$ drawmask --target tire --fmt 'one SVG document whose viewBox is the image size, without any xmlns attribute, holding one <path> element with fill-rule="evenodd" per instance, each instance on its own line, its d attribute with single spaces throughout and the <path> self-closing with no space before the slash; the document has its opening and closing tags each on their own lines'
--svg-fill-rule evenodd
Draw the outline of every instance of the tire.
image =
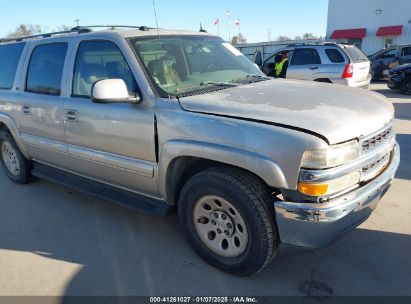
<svg viewBox="0 0 411 304">
<path fill-rule="evenodd" d="M 406 79 L 405 79 L 401 85 L 400 89 L 403 94 L 407 95 L 411 95 L 411 77 L 410 77 Z"/>
<path fill-rule="evenodd" d="M 257 177 L 245 171 L 236 168 L 221 166 L 204 170 L 188 180 L 181 191 L 178 208 L 179 221 L 183 231 L 194 251 L 204 260 L 211 265 L 225 272 L 239 276 L 247 276 L 255 274 L 265 268 L 276 254 L 278 250 L 278 235 L 272 198 L 268 187 Z"/>
<path fill-rule="evenodd" d="M 316 82 L 325 83 L 332 83 L 329 79 L 325 78 L 321 78 L 313 80 Z"/>
<path fill-rule="evenodd" d="M 5 172 L 9 179 L 16 183 L 21 184 L 26 184 L 32 180 L 30 172 L 32 168 L 31 162 L 26 159 L 21 152 L 12 136 L 9 132 L 2 130 L 4 131 L 0 131 L 0 161 L 3 167 Z"/>
</svg>

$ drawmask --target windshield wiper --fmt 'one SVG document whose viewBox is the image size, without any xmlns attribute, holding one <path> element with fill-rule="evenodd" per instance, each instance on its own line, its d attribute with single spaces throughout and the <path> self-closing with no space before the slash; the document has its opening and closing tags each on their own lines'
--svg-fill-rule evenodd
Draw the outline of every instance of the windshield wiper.
<svg viewBox="0 0 411 304">
<path fill-rule="evenodd" d="M 255 74 L 249 74 L 243 77 L 240 77 L 235 79 L 236 82 L 239 82 L 247 80 L 247 82 L 254 82 L 268 80 L 271 78 L 266 76 Z M 259 80 L 248 80 L 251 78 L 256 78 Z"/>
<path fill-rule="evenodd" d="M 204 81 L 206 82 L 202 82 L 201 81 L 200 86 L 209 85 L 223 86 L 234 87 L 238 86 L 238 84 L 234 83 L 226 82 L 222 82 L 208 81 Z"/>
<path fill-rule="evenodd" d="M 248 78 L 254 78 L 267 79 L 267 80 L 271 78 L 266 76 L 255 74 L 249 74 L 245 77 Z"/>
</svg>

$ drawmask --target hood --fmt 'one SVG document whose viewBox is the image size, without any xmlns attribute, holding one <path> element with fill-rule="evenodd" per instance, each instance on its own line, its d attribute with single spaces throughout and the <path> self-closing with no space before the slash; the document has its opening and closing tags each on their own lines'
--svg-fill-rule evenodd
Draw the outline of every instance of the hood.
<svg viewBox="0 0 411 304">
<path fill-rule="evenodd" d="M 411 68 L 411 64 L 404 64 L 406 65 L 402 65 L 398 67 L 394 68 L 389 71 L 390 74 L 403 71 L 404 70 L 409 69 Z"/>
<path fill-rule="evenodd" d="M 287 127 L 305 130 L 310 133 L 315 133 L 326 139 L 331 145 L 359 137 L 368 135 L 384 127 L 392 121 L 394 113 L 393 107 L 382 95 L 362 89 L 354 89 L 339 85 L 323 84 L 315 82 L 278 79 L 264 81 L 240 86 L 203 94 L 180 98 L 180 104 L 184 110 L 195 112 L 227 116 L 235 118 L 261 121 L 280 125 Z"/>
</svg>

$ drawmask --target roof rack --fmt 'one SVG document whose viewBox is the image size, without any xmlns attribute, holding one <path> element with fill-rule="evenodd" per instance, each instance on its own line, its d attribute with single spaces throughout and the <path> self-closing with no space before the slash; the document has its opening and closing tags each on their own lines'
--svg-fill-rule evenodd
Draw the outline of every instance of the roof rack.
<svg viewBox="0 0 411 304">
<path fill-rule="evenodd" d="M 334 46 L 338 44 L 331 42 L 309 42 L 307 43 L 295 43 L 289 44 L 285 47 L 302 46 L 314 46 L 319 45 L 330 46 Z"/>
<path fill-rule="evenodd" d="M 72 30 L 86 29 L 99 28 L 107 28 L 111 29 L 122 28 L 129 28 L 138 29 L 142 31 L 147 31 L 153 28 L 150 28 L 146 26 L 139 26 L 121 25 L 89 25 L 85 26 L 78 26 L 73 28 Z"/>
<path fill-rule="evenodd" d="M 57 35 L 67 34 L 71 34 L 75 33 L 80 34 L 89 33 L 93 31 L 92 28 L 108 28 L 112 29 L 119 28 L 134 28 L 138 29 L 142 31 L 148 31 L 150 28 L 146 26 L 137 26 L 117 25 L 93 25 L 89 26 L 78 26 L 66 31 L 60 31 L 48 33 L 44 33 L 33 35 L 21 37 L 11 38 L 4 38 L 0 39 L 0 43 L 13 42 L 18 42 L 29 39 L 38 38 L 48 38 Z"/>
<path fill-rule="evenodd" d="M 27 39 L 40 38 L 48 38 L 57 35 L 67 34 L 76 33 L 80 34 L 84 33 L 88 33 L 92 31 L 91 29 L 83 28 L 72 28 L 71 30 L 54 32 L 48 33 L 44 33 L 33 35 L 21 37 L 11 38 L 4 38 L 0 39 L 0 43 L 9 42 L 19 42 Z"/>
</svg>

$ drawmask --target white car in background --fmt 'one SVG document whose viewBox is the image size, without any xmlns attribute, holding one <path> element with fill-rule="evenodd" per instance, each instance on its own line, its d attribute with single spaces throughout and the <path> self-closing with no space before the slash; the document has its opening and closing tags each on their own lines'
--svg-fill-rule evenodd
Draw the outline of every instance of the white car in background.
<svg viewBox="0 0 411 304">
<path fill-rule="evenodd" d="M 282 53 L 286 53 L 289 60 L 286 76 L 287 79 L 297 79 L 339 84 L 354 87 L 367 88 L 371 82 L 370 67 L 370 62 L 368 58 L 360 49 L 353 45 L 349 45 L 329 43 L 323 43 L 319 44 L 297 44 L 289 45 L 262 61 L 261 52 L 257 51 L 255 58 L 255 62 L 266 75 L 270 76 L 274 76 L 274 68 L 276 56 L 281 56 Z"/>
</svg>

